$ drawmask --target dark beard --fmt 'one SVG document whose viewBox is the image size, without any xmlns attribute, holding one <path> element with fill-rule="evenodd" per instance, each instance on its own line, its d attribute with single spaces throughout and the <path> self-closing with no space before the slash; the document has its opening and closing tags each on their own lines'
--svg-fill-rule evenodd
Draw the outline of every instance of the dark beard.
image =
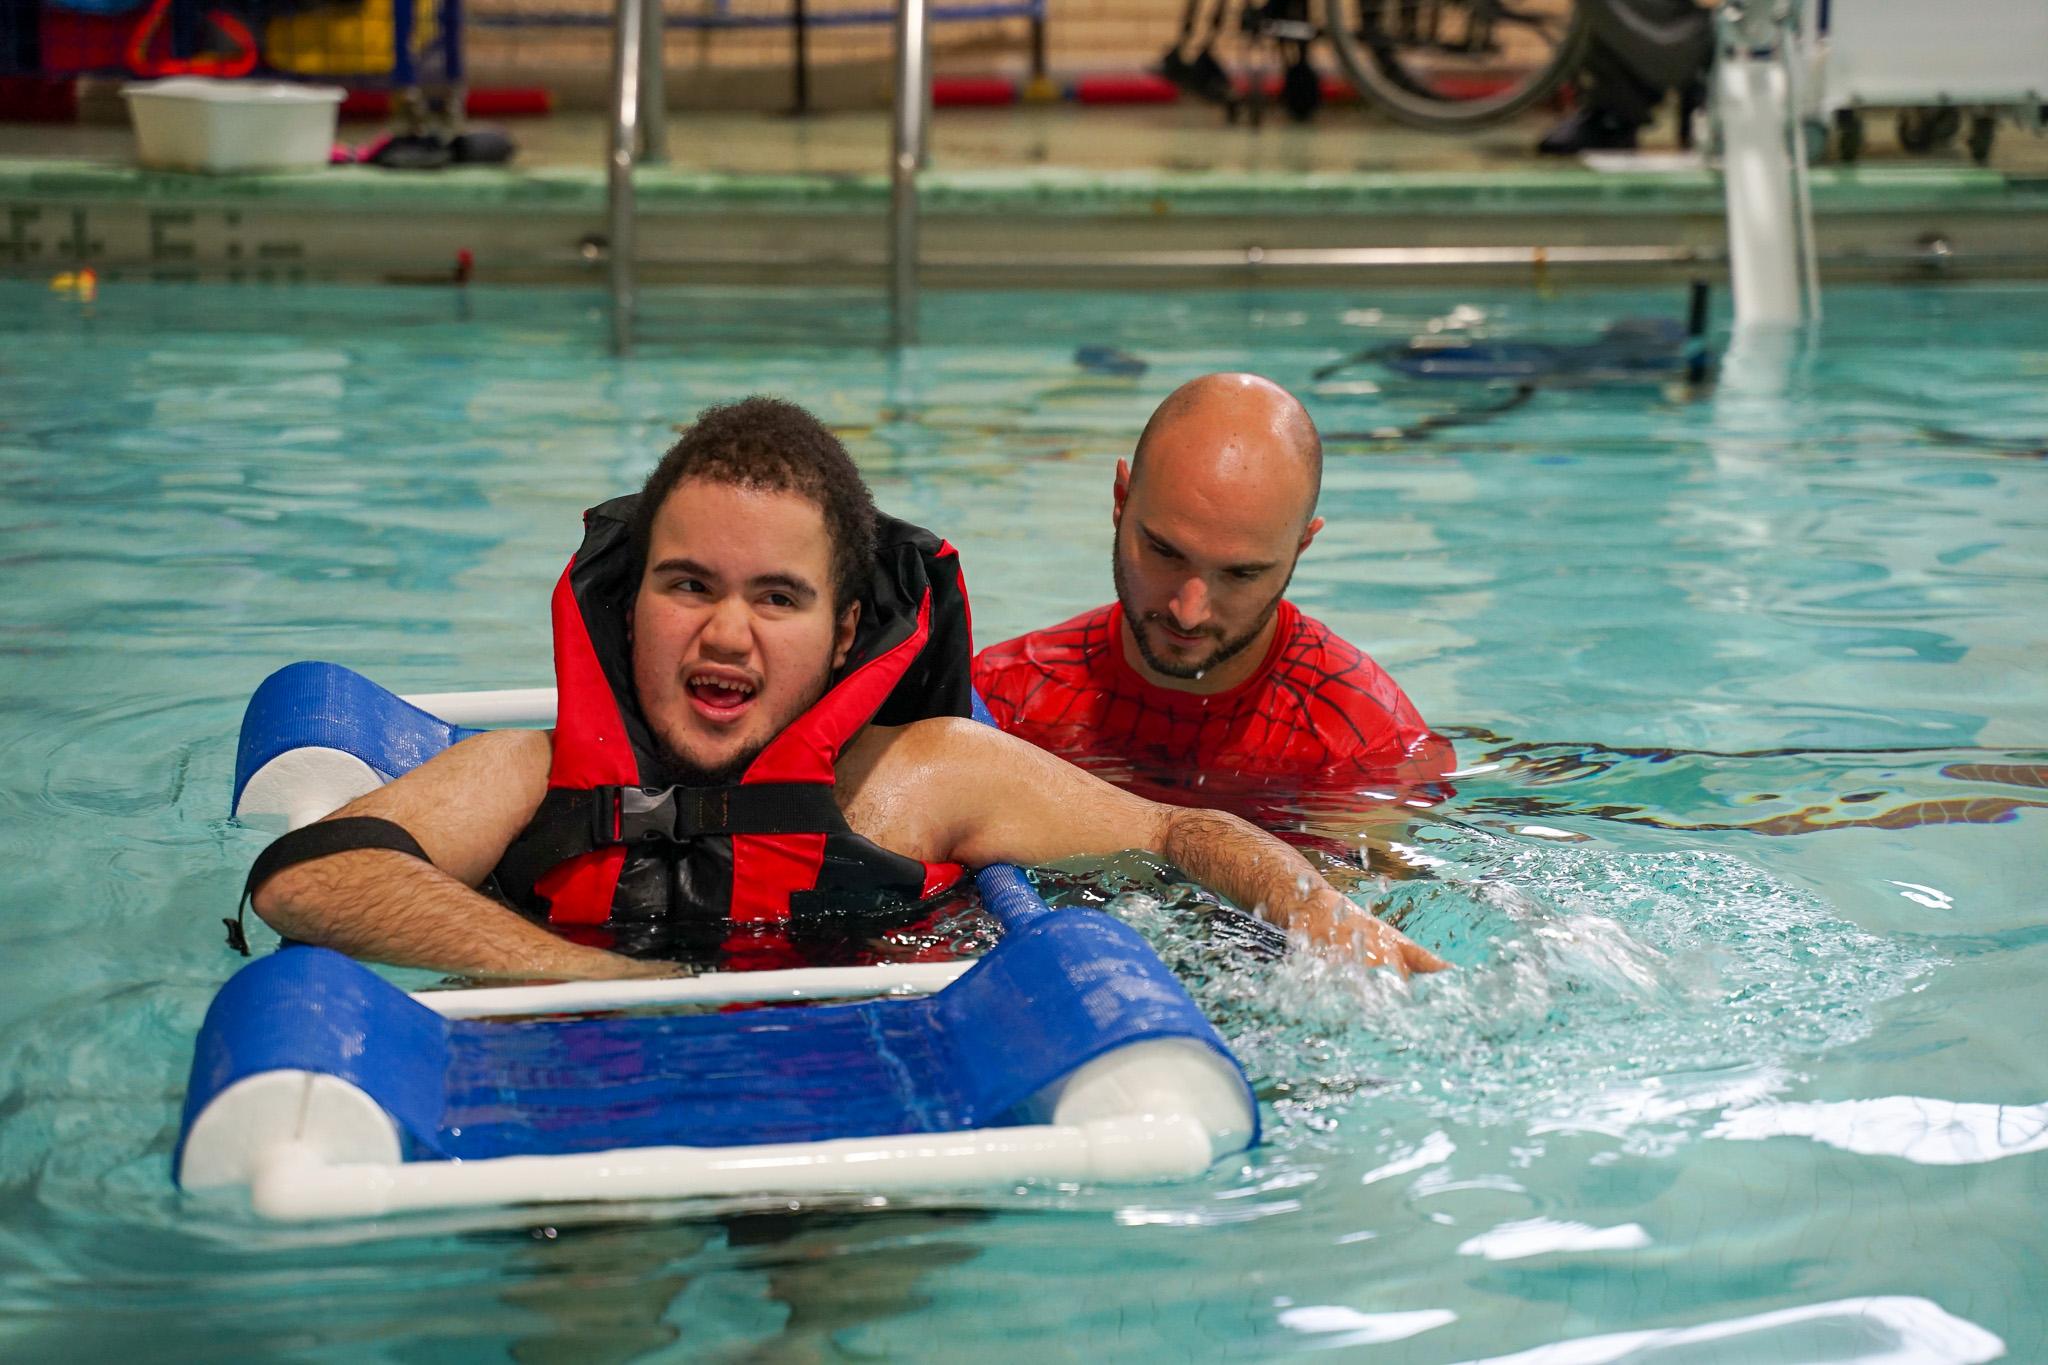
<svg viewBox="0 0 2048 1365">
<path fill-rule="evenodd" d="M 1287 580 L 1260 611 L 1254 624 L 1238 637 L 1223 640 L 1212 654 L 1194 664 L 1171 663 L 1154 654 L 1143 626 L 1147 620 L 1160 618 L 1158 612 L 1142 617 L 1132 607 L 1119 552 L 1113 542 L 1112 557 L 1112 575 L 1118 599 L 1140 654 L 1148 666 L 1161 675 L 1181 680 L 1198 680 L 1217 666 L 1241 654 L 1250 647 L 1271 620 L 1291 581 L 1291 569 Z"/>
<path fill-rule="evenodd" d="M 673 750 L 664 737 L 657 733 L 652 735 L 653 755 L 658 766 L 655 785 L 690 787 L 723 787 L 735 785 L 766 747 L 766 742 L 746 750 L 727 763 L 715 768 L 703 768 Z"/>
</svg>

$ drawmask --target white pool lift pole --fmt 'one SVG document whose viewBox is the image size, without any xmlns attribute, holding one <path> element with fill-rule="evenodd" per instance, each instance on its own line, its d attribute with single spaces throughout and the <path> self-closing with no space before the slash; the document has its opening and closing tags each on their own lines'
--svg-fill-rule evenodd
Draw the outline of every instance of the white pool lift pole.
<svg viewBox="0 0 2048 1365">
<path fill-rule="evenodd" d="M 918 338 L 919 262 L 918 173 L 925 158 L 930 94 L 929 15 L 926 0 L 898 0 L 895 29 L 895 59 L 889 243 L 891 347 L 914 345 Z"/>
<path fill-rule="evenodd" d="M 1802 54 L 1798 28 L 1799 0 L 1726 0 L 1717 11 L 1718 53 L 1714 79 L 1715 110 L 1720 129 L 1734 323 L 1738 330 L 1756 327 L 1794 327 L 1820 319 L 1819 285 L 1804 131 Z"/>
</svg>

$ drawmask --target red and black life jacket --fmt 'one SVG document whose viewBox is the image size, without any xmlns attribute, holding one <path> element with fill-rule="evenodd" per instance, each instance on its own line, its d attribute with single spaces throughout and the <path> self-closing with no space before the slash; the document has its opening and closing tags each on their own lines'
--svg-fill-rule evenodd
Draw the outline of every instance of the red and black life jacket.
<svg viewBox="0 0 2048 1365">
<path fill-rule="evenodd" d="M 934 716 L 970 715 L 971 625 L 956 551 L 927 530 L 890 518 L 879 518 L 879 547 L 851 650 L 822 698 L 772 740 L 735 783 L 720 787 L 679 786 L 664 770 L 633 683 L 627 624 L 643 571 L 627 530 L 636 499 L 628 495 L 587 511 L 585 539 L 555 588 L 552 609 L 558 706 L 549 789 L 533 821 L 510 846 L 495 872 L 497 889 L 516 906 L 574 937 L 614 943 L 692 922 L 715 934 L 737 926 L 769 927 L 816 912 L 921 900 L 950 886 L 962 873 L 958 864 L 928 864 L 886 850 L 850 830 L 833 799 L 834 765 L 844 747 L 868 724 L 899 725 Z"/>
</svg>

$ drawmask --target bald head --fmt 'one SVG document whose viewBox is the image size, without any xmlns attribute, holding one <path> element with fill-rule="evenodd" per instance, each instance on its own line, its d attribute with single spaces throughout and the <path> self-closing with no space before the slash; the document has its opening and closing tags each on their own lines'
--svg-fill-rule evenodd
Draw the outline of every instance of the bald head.
<svg viewBox="0 0 2048 1365">
<path fill-rule="evenodd" d="M 1276 613 L 1297 561 L 1324 523 L 1314 515 L 1322 466 L 1320 439 L 1307 413 L 1286 389 L 1250 374 L 1214 374 L 1186 383 L 1167 398 L 1149 420 L 1130 462 L 1119 461 L 1114 494 L 1117 537 L 1112 564 L 1122 616 L 1126 660 L 1157 686 L 1215 693 L 1237 685 L 1263 664 L 1277 628 Z"/>
<path fill-rule="evenodd" d="M 1130 464 L 1133 485 L 1147 468 L 1178 484 L 1194 481 L 1256 488 L 1267 497 L 1278 495 L 1298 499 L 1298 521 L 1305 525 L 1313 515 L 1320 489 L 1323 450 L 1315 425 L 1299 401 L 1282 386 L 1249 373 L 1217 373 L 1190 380 L 1171 393 L 1154 412 L 1139 439 Z"/>
</svg>

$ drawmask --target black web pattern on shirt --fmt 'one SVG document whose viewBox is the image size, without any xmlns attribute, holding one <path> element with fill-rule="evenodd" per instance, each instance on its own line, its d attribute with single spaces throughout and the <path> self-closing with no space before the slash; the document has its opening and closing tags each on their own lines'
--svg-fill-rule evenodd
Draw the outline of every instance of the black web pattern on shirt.
<svg viewBox="0 0 2048 1365">
<path fill-rule="evenodd" d="M 1187 717 L 1151 704 L 1142 692 L 1113 694 L 1114 733 L 1085 738 L 1080 732 L 1086 712 L 1102 692 L 1090 681 L 1078 687 L 1048 665 L 1078 665 L 1114 645 L 1107 637 L 1110 610 L 1106 609 L 1031 637 L 1034 651 L 1045 663 L 1017 654 L 1004 658 L 986 699 L 1007 729 L 1022 715 L 1030 730 L 1053 732 L 1059 750 L 1071 756 L 1135 757 L 1181 763 L 1200 758 L 1204 730 L 1231 736 L 1233 748 L 1256 754 L 1289 750 L 1289 769 L 1387 769 L 1404 758 L 1398 738 L 1393 753 L 1379 752 L 1358 719 L 1362 706 L 1384 717 L 1380 734 L 1401 734 L 1401 716 L 1355 680 L 1367 666 L 1363 655 L 1345 641 L 1316 629 L 1301 615 L 1266 680 L 1293 705 L 1246 713 L 1253 697 L 1218 715 Z"/>
</svg>

